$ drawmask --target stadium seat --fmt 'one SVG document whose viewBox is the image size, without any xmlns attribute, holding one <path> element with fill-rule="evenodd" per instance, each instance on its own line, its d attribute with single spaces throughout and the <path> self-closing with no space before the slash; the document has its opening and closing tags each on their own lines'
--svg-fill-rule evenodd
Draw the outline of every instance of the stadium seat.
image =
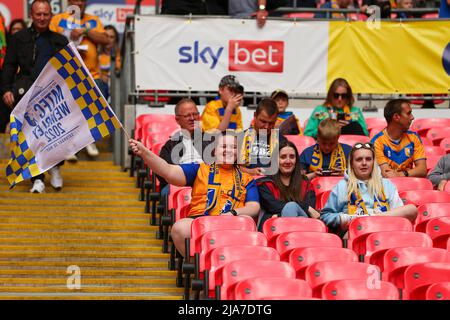
<svg viewBox="0 0 450 320">
<path fill-rule="evenodd" d="M 284 15 L 283 16 L 283 17 L 290 18 L 309 19 L 315 18 L 314 17 L 314 13 L 310 12 L 298 12 L 296 13 L 288 13 Z"/>
<path fill-rule="evenodd" d="M 427 156 L 426 164 L 427 168 L 427 174 L 429 174 L 436 166 L 438 162 L 442 157 L 441 155 L 430 155 L 432 156 Z"/>
<path fill-rule="evenodd" d="M 321 297 L 322 289 L 323 285 L 333 280 L 356 279 L 364 280 L 368 283 L 376 283 L 380 278 L 380 269 L 376 266 L 360 262 L 334 261 L 320 261 L 313 264 L 306 268 L 305 273 L 305 279 L 310 285 L 313 291 L 313 297 Z"/>
<path fill-rule="evenodd" d="M 437 217 L 429 220 L 426 226 L 426 233 L 432 238 L 433 242 L 433 246 L 437 248 L 442 248 L 447 249 L 447 241 L 450 236 L 450 217 Z"/>
<path fill-rule="evenodd" d="M 450 153 L 450 137 L 446 138 L 445 138 L 440 142 L 440 146 L 446 153 L 446 154 Z"/>
<path fill-rule="evenodd" d="M 393 283 L 397 288 L 402 289 L 404 288 L 404 274 L 407 267 L 414 264 L 428 262 L 450 262 L 450 254 L 447 250 L 436 248 L 414 247 L 401 247 L 397 248 L 393 248 L 386 251 L 383 264 L 384 268 L 383 274 L 383 280 Z"/>
<path fill-rule="evenodd" d="M 426 232 L 426 226 L 430 219 L 438 217 L 442 217 L 446 216 L 450 217 L 450 203 L 430 203 L 426 204 L 418 206 L 418 214 L 415 223 L 415 232 Z M 449 189 L 450 192 L 450 186 Z"/>
<path fill-rule="evenodd" d="M 251 278 L 268 276 L 273 277 L 277 277 L 295 279 L 295 270 L 286 262 L 270 260 L 240 260 L 228 263 L 223 267 L 222 274 L 222 286 L 216 286 L 216 299 L 221 300 L 234 300 L 234 289 L 236 284 L 240 281 Z"/>
<path fill-rule="evenodd" d="M 447 241 L 447 250 L 450 251 L 450 237 Z"/>
<path fill-rule="evenodd" d="M 366 117 L 365 120 L 367 127 L 367 128 L 369 131 L 374 128 L 385 128 L 387 125 L 386 121 L 384 118 L 380 117 Z"/>
<path fill-rule="evenodd" d="M 316 197 L 323 193 L 324 192 L 330 190 L 332 190 L 334 186 L 336 186 L 339 181 L 343 179 L 342 175 L 338 177 L 334 176 L 325 176 L 323 177 L 316 177 L 311 180 L 311 186 L 314 191 L 316 195 Z"/>
<path fill-rule="evenodd" d="M 411 300 L 422 300 L 426 298 L 426 293 L 431 284 L 439 282 L 446 282 L 450 281 L 450 263 L 438 262 L 429 262 L 427 263 L 422 263 L 414 264 L 406 268 L 404 277 L 405 283 L 404 298 Z"/>
<path fill-rule="evenodd" d="M 379 281 L 374 283 L 373 287 L 368 286 L 367 280 L 355 279 L 347 279 L 345 280 L 336 280 L 328 282 L 323 286 L 321 295 L 322 299 L 329 300 L 399 300 L 399 293 L 396 287 L 391 282 Z"/>
<path fill-rule="evenodd" d="M 398 192 L 408 191 L 413 190 L 433 190 L 433 185 L 430 180 L 426 178 L 414 177 L 394 177 L 389 179 L 397 188 Z"/>
<path fill-rule="evenodd" d="M 280 234 L 277 238 L 276 243 L 276 248 L 280 255 L 280 259 L 283 261 L 289 261 L 289 255 L 291 250 L 296 248 L 317 247 L 327 247 L 342 248 L 342 240 L 337 235 L 329 233 L 317 232 L 295 232 L 288 232 Z"/>
<path fill-rule="evenodd" d="M 425 297 L 426 300 L 450 300 L 450 282 L 439 282 L 433 284 L 429 286 L 426 292 Z"/>
<path fill-rule="evenodd" d="M 233 246 L 224 246 L 213 249 L 210 254 L 210 258 L 206 262 L 205 267 L 207 275 L 204 280 L 209 282 L 207 287 L 205 282 L 205 288 L 208 288 L 210 297 L 214 297 L 214 290 L 216 285 L 222 285 L 222 274 L 223 266 L 232 261 L 245 260 L 269 260 L 280 261 L 279 253 L 275 249 L 270 247 L 241 245 L 235 245 Z"/>
<path fill-rule="evenodd" d="M 385 127 L 386 126 L 381 126 L 383 127 L 374 127 L 369 130 L 369 138 L 371 139 L 377 134 L 381 132 Z"/>
<path fill-rule="evenodd" d="M 360 142 L 370 142 L 370 138 L 368 136 L 360 135 L 340 135 L 339 139 L 339 143 L 344 143 L 349 145 L 352 146 L 357 143 Z"/>
<path fill-rule="evenodd" d="M 286 138 L 291 142 L 295 144 L 299 153 L 300 154 L 301 154 L 303 150 L 307 148 L 316 144 L 316 142 L 314 138 L 308 136 L 298 135 L 285 135 Z"/>
<path fill-rule="evenodd" d="M 135 125 L 134 138 L 137 140 L 141 140 L 143 135 L 142 130 L 145 124 L 150 123 L 165 123 L 170 125 L 171 124 L 176 123 L 175 119 L 175 115 L 161 114 L 145 114 L 138 116 L 135 121 Z"/>
<path fill-rule="evenodd" d="M 303 217 L 272 217 L 265 221 L 263 228 L 263 232 L 266 236 L 268 240 L 268 245 L 275 248 L 276 239 L 281 233 L 295 231 L 327 232 L 327 228 L 325 224 L 320 220 Z"/>
<path fill-rule="evenodd" d="M 421 118 L 419 119 L 415 119 L 412 124 L 410 128 L 410 130 L 415 131 L 420 135 L 418 136 L 422 136 L 426 137 L 426 135 L 429 129 L 439 127 L 449 127 L 450 125 L 450 119 L 448 118 Z"/>
<path fill-rule="evenodd" d="M 271 277 L 256 277 L 244 280 L 237 283 L 234 290 L 234 298 L 237 300 L 258 300 L 264 297 L 270 296 L 273 297 L 290 295 L 308 298 L 312 296 L 312 291 L 309 285 L 306 281 L 298 279 L 281 278 Z"/>
<path fill-rule="evenodd" d="M 435 127 L 437 128 L 432 128 L 428 130 L 427 135 L 426 137 L 432 141 L 434 146 L 440 146 L 441 141 L 445 138 L 450 136 L 450 127 Z"/>
<path fill-rule="evenodd" d="M 319 210 L 323 209 L 325 206 L 327 202 L 329 196 L 331 192 L 331 189 L 320 194 L 316 199 L 316 209 Z"/>
<path fill-rule="evenodd" d="M 436 190 L 411 190 L 407 191 L 399 192 L 399 197 L 403 200 L 404 204 L 413 204 L 418 206 L 429 203 L 450 203 L 450 193 Z"/>
<path fill-rule="evenodd" d="M 207 267 L 207 265 L 210 266 L 211 254 L 213 249 L 223 246 L 231 246 L 240 245 L 253 246 L 255 247 L 260 246 L 264 247 L 267 246 L 267 239 L 264 234 L 254 231 L 230 230 L 215 230 L 204 233 L 201 239 L 201 251 L 194 254 L 194 271 L 195 275 L 192 281 L 192 289 L 198 292 L 201 290 L 208 291 L 205 286 L 208 281 L 208 277 L 204 278 L 205 273 L 204 272 Z"/>
<path fill-rule="evenodd" d="M 290 251 L 289 258 L 289 263 L 292 265 L 296 272 L 296 278 L 300 279 L 304 279 L 304 272 L 308 266 L 316 262 L 323 261 L 343 261 L 358 262 L 358 258 L 355 252 L 349 249 L 344 248 L 326 247 L 308 247 L 306 248 L 296 248 Z"/>
<path fill-rule="evenodd" d="M 420 137 L 423 145 L 425 146 L 429 145 L 427 146 L 433 146 L 433 142 L 429 139 L 425 137 Z"/>
<path fill-rule="evenodd" d="M 348 232 L 348 248 L 352 249 L 359 255 L 361 260 L 366 253 L 366 238 L 372 233 L 382 231 L 412 231 L 412 223 L 407 219 L 402 217 L 382 216 L 364 216 L 352 220 L 349 225 Z"/>
<path fill-rule="evenodd" d="M 425 154 L 427 157 L 432 156 L 439 156 L 441 157 L 445 155 L 445 150 L 444 150 L 439 146 L 431 146 L 425 145 L 423 146 Z"/>
<path fill-rule="evenodd" d="M 383 231 L 381 232 L 376 232 L 369 235 L 366 240 L 366 249 L 365 262 L 379 266 L 382 272 L 383 268 L 384 255 L 388 249 L 398 247 L 433 247 L 433 243 L 431 238 L 427 234 L 423 233 L 406 231 Z"/>
</svg>

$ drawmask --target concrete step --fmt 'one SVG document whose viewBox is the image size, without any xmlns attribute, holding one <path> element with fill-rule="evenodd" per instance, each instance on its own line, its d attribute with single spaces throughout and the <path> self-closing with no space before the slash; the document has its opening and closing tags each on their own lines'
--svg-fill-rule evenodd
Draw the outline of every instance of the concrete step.
<svg viewBox="0 0 450 320">
<path fill-rule="evenodd" d="M 150 233 L 146 232 L 139 233 L 119 232 L 109 232 L 103 231 L 103 232 L 88 230 L 63 230 L 65 231 L 57 230 L 45 230 L 43 233 L 43 230 L 22 230 L 18 231 L 12 230 L 2 230 L 0 227 L 0 237 L 8 236 L 12 238 L 16 237 L 34 237 L 43 239 L 50 238 L 55 239 L 81 237 L 87 239 L 96 239 L 100 241 L 105 238 L 114 238 L 118 240 L 137 239 L 155 239 L 155 234 Z M 151 228 L 156 228 L 152 226 Z"/>
<path fill-rule="evenodd" d="M 98 294 L 88 293 L 60 293 L 56 295 L 55 294 L 35 293 L 29 293 L 11 292 L 9 293 L 4 293 L 0 294 L 0 300 L 181 300 L 183 299 L 182 295 L 163 294 L 163 293 L 158 294 L 150 293 L 107 293 Z"/>
<path fill-rule="evenodd" d="M 66 268 L 72 265 L 76 265 L 83 269 L 84 268 L 147 268 L 161 270 L 167 270 L 167 258 L 150 261 L 143 261 L 142 258 L 136 259 L 125 259 L 103 258 L 99 259 L 93 258 L 84 258 L 76 257 L 74 258 L 68 257 L 66 258 L 61 258 L 57 259 L 53 258 L 48 258 L 47 260 L 41 259 L 28 260 L 17 258 L 19 259 L 7 259 L 9 260 L 0 259 L 0 269 L 5 270 L 5 267 L 13 267 L 15 268 L 20 267 L 47 268 L 63 267 Z"/>
<path fill-rule="evenodd" d="M 4 236 L 0 237 L 0 242 L 2 245 L 15 244 L 19 244 L 25 246 L 44 245 L 48 246 L 57 245 L 73 244 L 97 246 L 99 245 L 104 246 L 143 246 L 141 247 L 160 246 L 162 241 L 156 238 L 142 239 L 125 238 L 119 239 L 107 237 L 97 238 L 83 238 L 81 234 L 79 238 L 52 238 L 20 237 L 6 237 Z"/>
<path fill-rule="evenodd" d="M 148 277 L 155 278 L 170 278 L 173 282 L 176 275 L 176 271 L 151 269 L 147 268 L 130 268 L 126 269 L 117 267 L 113 268 L 109 267 L 82 267 L 80 270 L 81 276 L 100 277 L 104 278 L 111 277 L 118 278 L 116 277 L 129 278 L 144 278 Z M 44 266 L 36 267 L 23 266 L 19 268 L 17 267 L 2 266 L 0 270 L 0 277 L 9 277 L 13 278 L 22 277 L 67 277 L 71 271 L 67 272 L 67 267 L 61 267 L 59 268 L 50 266 L 48 267 Z"/>
<path fill-rule="evenodd" d="M 182 294 L 184 289 L 183 288 L 179 288 L 173 285 L 167 285 L 159 284 L 154 286 L 150 285 L 129 286 L 123 285 L 81 285 L 81 289 L 70 289 L 64 285 L 33 286 L 19 285 L 0 286 L 0 292 L 4 293 L 17 292 L 30 293 L 34 292 L 54 294 L 57 293 L 66 293 L 70 292 L 75 293 L 132 293 L 153 293 L 158 294 L 163 293 Z"/>
<path fill-rule="evenodd" d="M 64 252 L 68 251 L 79 252 L 83 252 L 87 251 L 92 252 L 100 252 L 98 253 L 108 252 L 112 253 L 115 252 L 146 253 L 161 253 L 161 246 L 157 245 L 153 246 L 143 246 L 124 244 L 126 245 L 111 244 L 107 245 L 103 244 L 93 245 L 80 244 L 75 242 L 73 243 L 69 243 L 53 245 L 32 244 L 26 243 L 22 244 L 20 243 L 16 244 L 4 243 L 0 246 L 0 257 L 4 257 L 2 253 L 10 253 L 22 251 L 25 252 L 35 252 L 44 254 L 49 251 L 56 252 Z"/>
<path fill-rule="evenodd" d="M 146 220 L 142 219 L 112 219 L 102 218 L 104 219 L 96 218 L 83 219 L 71 218 L 63 218 L 51 217 L 51 219 L 44 221 L 40 218 L 23 218 L 11 217 L 5 218 L 0 216 L 0 226 L 4 225 L 17 224 L 25 224 L 30 226 L 39 225 L 46 225 L 54 227 L 65 226 L 101 226 L 113 226 L 128 227 L 126 229 L 138 229 L 147 230 L 146 226 L 149 226 L 149 219 Z"/>
<path fill-rule="evenodd" d="M 48 200 L 52 201 L 57 200 L 68 200 L 74 202 L 78 202 L 82 203 L 88 201 L 92 201 L 93 197 L 95 201 L 101 201 L 106 204 L 112 200 L 132 201 L 136 203 L 138 199 L 139 192 L 137 191 L 132 194 L 119 194 L 115 193 L 105 194 L 95 193 L 95 195 L 87 193 L 72 193 L 68 194 L 64 192 L 55 193 L 50 195 L 45 193 L 41 194 L 37 194 L 26 192 L 21 193 L 15 192 L 0 192 L 0 202 L 4 199 L 17 202 L 17 199 L 34 203 L 37 200 Z"/>
</svg>

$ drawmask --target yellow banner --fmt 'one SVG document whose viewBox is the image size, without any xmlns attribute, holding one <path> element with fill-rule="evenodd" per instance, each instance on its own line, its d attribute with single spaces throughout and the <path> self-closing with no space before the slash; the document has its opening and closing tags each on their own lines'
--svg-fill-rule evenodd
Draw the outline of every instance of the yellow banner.
<svg viewBox="0 0 450 320">
<path fill-rule="evenodd" d="M 367 22 L 330 22 L 328 55 L 327 88 L 337 76 L 348 80 L 354 92 L 359 93 L 389 94 L 396 93 L 412 94 L 417 93 L 448 93 L 450 88 L 450 21 L 422 21 L 418 22 L 380 22 L 380 28 L 369 28 Z"/>
</svg>

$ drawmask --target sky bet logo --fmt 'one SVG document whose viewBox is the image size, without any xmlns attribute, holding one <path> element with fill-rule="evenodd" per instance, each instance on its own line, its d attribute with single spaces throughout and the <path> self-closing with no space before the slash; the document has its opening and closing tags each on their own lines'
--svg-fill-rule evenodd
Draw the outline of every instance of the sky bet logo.
<svg viewBox="0 0 450 320">
<path fill-rule="evenodd" d="M 284 41 L 260 41 L 238 40 L 229 40 L 228 71 L 266 72 L 282 73 L 284 62 Z M 184 46 L 179 48 L 180 63 L 202 63 L 208 65 L 211 70 L 216 67 L 224 48 L 220 46 L 217 50 L 207 46 L 201 46 L 200 41 L 195 41 L 193 46 Z"/>
</svg>

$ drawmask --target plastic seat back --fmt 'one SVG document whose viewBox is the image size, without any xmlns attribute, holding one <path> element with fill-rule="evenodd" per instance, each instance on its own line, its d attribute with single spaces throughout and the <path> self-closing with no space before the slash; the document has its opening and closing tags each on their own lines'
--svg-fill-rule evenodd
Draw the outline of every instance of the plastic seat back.
<svg viewBox="0 0 450 320">
<path fill-rule="evenodd" d="M 296 278 L 300 279 L 304 279 L 304 272 L 307 267 L 312 264 L 316 262 L 323 261 L 341 261 L 358 262 L 358 258 L 355 252 L 351 250 L 346 248 L 326 247 L 309 247 L 305 248 L 297 248 L 290 251 L 289 258 L 289 262 L 294 268 L 296 272 Z"/>
<path fill-rule="evenodd" d="M 338 142 L 341 143 L 347 144 L 353 147 L 354 145 L 355 144 L 359 142 L 370 142 L 370 138 L 368 136 L 360 135 L 340 135 Z"/>
<path fill-rule="evenodd" d="M 420 232 L 426 232 L 426 226 L 428 222 L 432 219 L 437 217 L 441 217 L 450 216 L 450 203 L 429 203 L 427 204 L 423 204 L 418 207 L 418 214 L 415 223 L 415 231 Z"/>
<path fill-rule="evenodd" d="M 279 261 L 280 259 L 278 252 L 273 248 L 260 246 L 236 245 L 231 246 L 226 246 L 218 247 L 212 250 L 209 256 L 209 261 L 206 260 L 205 268 L 209 270 L 209 287 L 212 291 L 216 285 L 221 285 L 222 281 L 222 272 L 223 266 L 232 261 L 244 260 L 248 260 L 252 259 L 257 260 L 272 260 Z"/>
<path fill-rule="evenodd" d="M 428 155 L 427 158 L 426 162 L 427 170 L 428 175 L 436 166 L 439 161 L 442 157 L 441 155 Z"/>
<path fill-rule="evenodd" d="M 288 295 L 306 297 L 304 298 L 312 297 L 312 291 L 309 285 L 306 281 L 298 279 L 281 278 L 271 277 L 255 277 L 238 282 L 235 287 L 234 292 L 234 298 L 237 300 L 258 300 L 264 297 L 269 296 L 273 297 L 280 296 L 284 296 Z"/>
<path fill-rule="evenodd" d="M 426 233 L 432 238 L 434 247 L 447 249 L 447 241 L 450 236 L 450 217 L 438 217 L 430 219 L 426 226 Z"/>
<path fill-rule="evenodd" d="M 430 285 L 439 282 L 446 282 L 450 281 L 450 263 L 436 262 L 432 262 L 428 263 L 421 263 L 412 265 L 406 268 L 404 277 L 405 279 L 405 284 L 404 297 L 410 300 L 422 300 L 426 298 L 426 292 Z"/>
<path fill-rule="evenodd" d="M 430 180 L 426 178 L 416 177 L 394 177 L 389 179 L 397 188 L 398 192 L 408 191 L 413 190 L 433 190 L 433 185 Z"/>
<path fill-rule="evenodd" d="M 398 247 L 427 247 L 431 248 L 433 245 L 431 238 L 425 233 L 402 231 L 383 231 L 381 232 L 376 232 L 369 235 L 366 240 L 366 251 L 365 262 L 379 266 L 382 272 L 383 270 L 383 261 L 384 255 L 388 249 Z"/>
<path fill-rule="evenodd" d="M 450 127 L 437 127 L 435 128 L 430 128 L 427 133 L 426 137 L 432 141 L 434 146 L 440 146 L 441 141 L 445 138 L 450 136 Z"/>
<path fill-rule="evenodd" d="M 367 280 L 352 279 L 350 280 L 339 280 L 331 281 L 325 284 L 322 289 L 322 298 L 326 300 L 399 300 L 399 293 L 396 287 L 391 283 L 383 281 L 378 281 L 371 287 L 368 286 Z"/>
<path fill-rule="evenodd" d="M 295 248 L 318 247 L 327 247 L 342 248 L 342 240 L 337 235 L 329 233 L 315 232 L 287 232 L 279 235 L 276 241 L 276 248 L 280 255 L 281 261 L 288 261 L 289 257 L 290 251 Z"/>
<path fill-rule="evenodd" d="M 432 156 L 444 156 L 446 153 L 444 149 L 443 149 L 439 146 L 433 146 L 425 145 L 423 146 L 425 154 L 427 157 Z"/>
<path fill-rule="evenodd" d="M 307 148 L 316 144 L 316 142 L 314 138 L 308 136 L 298 135 L 285 135 L 286 138 L 290 141 L 295 144 L 299 153 L 300 154 L 301 154 L 303 150 Z"/>
<path fill-rule="evenodd" d="M 407 191 L 399 192 L 399 197 L 403 200 L 404 204 L 413 204 L 417 206 L 428 203 L 450 203 L 450 193 L 436 190 L 411 190 Z"/>
<path fill-rule="evenodd" d="M 350 222 L 348 230 L 348 247 L 354 250 L 359 255 L 365 255 L 366 251 L 366 239 L 372 232 L 387 231 L 412 231 L 412 223 L 407 219 L 402 217 L 382 216 L 370 216 L 366 217 L 362 217 L 354 219 Z"/>
<path fill-rule="evenodd" d="M 322 288 L 325 283 L 335 280 L 352 279 L 357 279 L 364 280 L 369 284 L 375 284 L 380 278 L 380 271 L 378 267 L 370 264 L 358 262 L 336 261 L 320 261 L 313 264 L 306 268 L 305 273 L 305 279 L 310 285 L 313 290 L 313 297 L 321 297 Z"/>
<path fill-rule="evenodd" d="M 384 264 L 383 280 L 385 280 L 393 283 L 397 288 L 402 289 L 404 288 L 404 273 L 407 266 L 414 264 L 428 262 L 450 262 L 450 255 L 446 250 L 437 248 L 413 247 L 404 247 L 400 248 L 394 248 L 387 250 L 384 256 Z"/>
<path fill-rule="evenodd" d="M 426 300 L 450 300 L 450 282 L 438 282 L 440 283 L 435 283 L 429 286 L 429 287 L 426 292 Z"/>
<path fill-rule="evenodd" d="M 316 209 L 319 210 L 323 209 L 325 206 L 328 200 L 328 198 L 331 192 L 331 190 L 329 190 L 322 193 L 317 197 L 316 204 Z"/>
<path fill-rule="evenodd" d="M 321 194 L 326 191 L 332 190 L 334 186 L 336 186 L 339 181 L 343 179 L 343 177 L 339 176 L 340 177 L 332 176 L 326 176 L 322 177 L 316 177 L 311 180 L 311 186 L 313 189 L 316 195 L 317 196 Z"/>
<path fill-rule="evenodd" d="M 446 118 L 422 118 L 418 119 L 415 119 L 412 124 L 410 128 L 411 131 L 415 131 L 421 136 L 426 136 L 428 130 L 432 128 L 441 127 L 450 127 L 450 119 Z"/>
<path fill-rule="evenodd" d="M 187 216 L 187 214 L 183 216 L 182 213 L 184 207 L 184 211 L 189 210 L 192 197 L 192 188 L 190 187 L 184 187 L 184 188 L 180 190 L 175 193 L 173 199 L 174 203 L 173 204 L 175 211 L 175 218 L 174 216 L 175 221 L 173 222 L 175 222 Z"/>
<path fill-rule="evenodd" d="M 446 154 L 450 153 L 450 137 L 442 139 L 440 143 L 440 147 L 446 152 Z"/>
<path fill-rule="evenodd" d="M 192 257 L 196 252 L 200 253 L 200 246 L 201 236 L 205 233 L 209 231 L 220 230 L 228 230 L 230 229 L 235 230 L 252 231 L 256 231 L 256 225 L 254 221 L 251 217 L 247 216 L 231 216 L 226 215 L 222 216 L 206 216 L 197 218 L 193 220 L 191 227 L 190 248 L 190 253 Z"/>
<path fill-rule="evenodd" d="M 383 128 L 387 126 L 386 120 L 384 118 L 380 117 L 366 117 L 365 120 L 367 127 L 368 131 L 374 128 L 384 127 Z"/>
<path fill-rule="evenodd" d="M 240 260 L 238 261 L 234 261 L 227 264 L 223 267 L 222 274 L 222 284 L 220 288 L 220 300 L 234 300 L 234 287 L 237 282 L 250 278 L 264 276 L 287 278 L 295 279 L 295 270 L 286 262 L 270 260 Z"/>
<path fill-rule="evenodd" d="M 275 247 L 276 239 L 281 233 L 295 231 L 327 232 L 327 228 L 325 224 L 320 220 L 303 217 L 272 217 L 265 221 L 263 228 L 263 233 L 267 236 L 269 246 Z"/>
</svg>

